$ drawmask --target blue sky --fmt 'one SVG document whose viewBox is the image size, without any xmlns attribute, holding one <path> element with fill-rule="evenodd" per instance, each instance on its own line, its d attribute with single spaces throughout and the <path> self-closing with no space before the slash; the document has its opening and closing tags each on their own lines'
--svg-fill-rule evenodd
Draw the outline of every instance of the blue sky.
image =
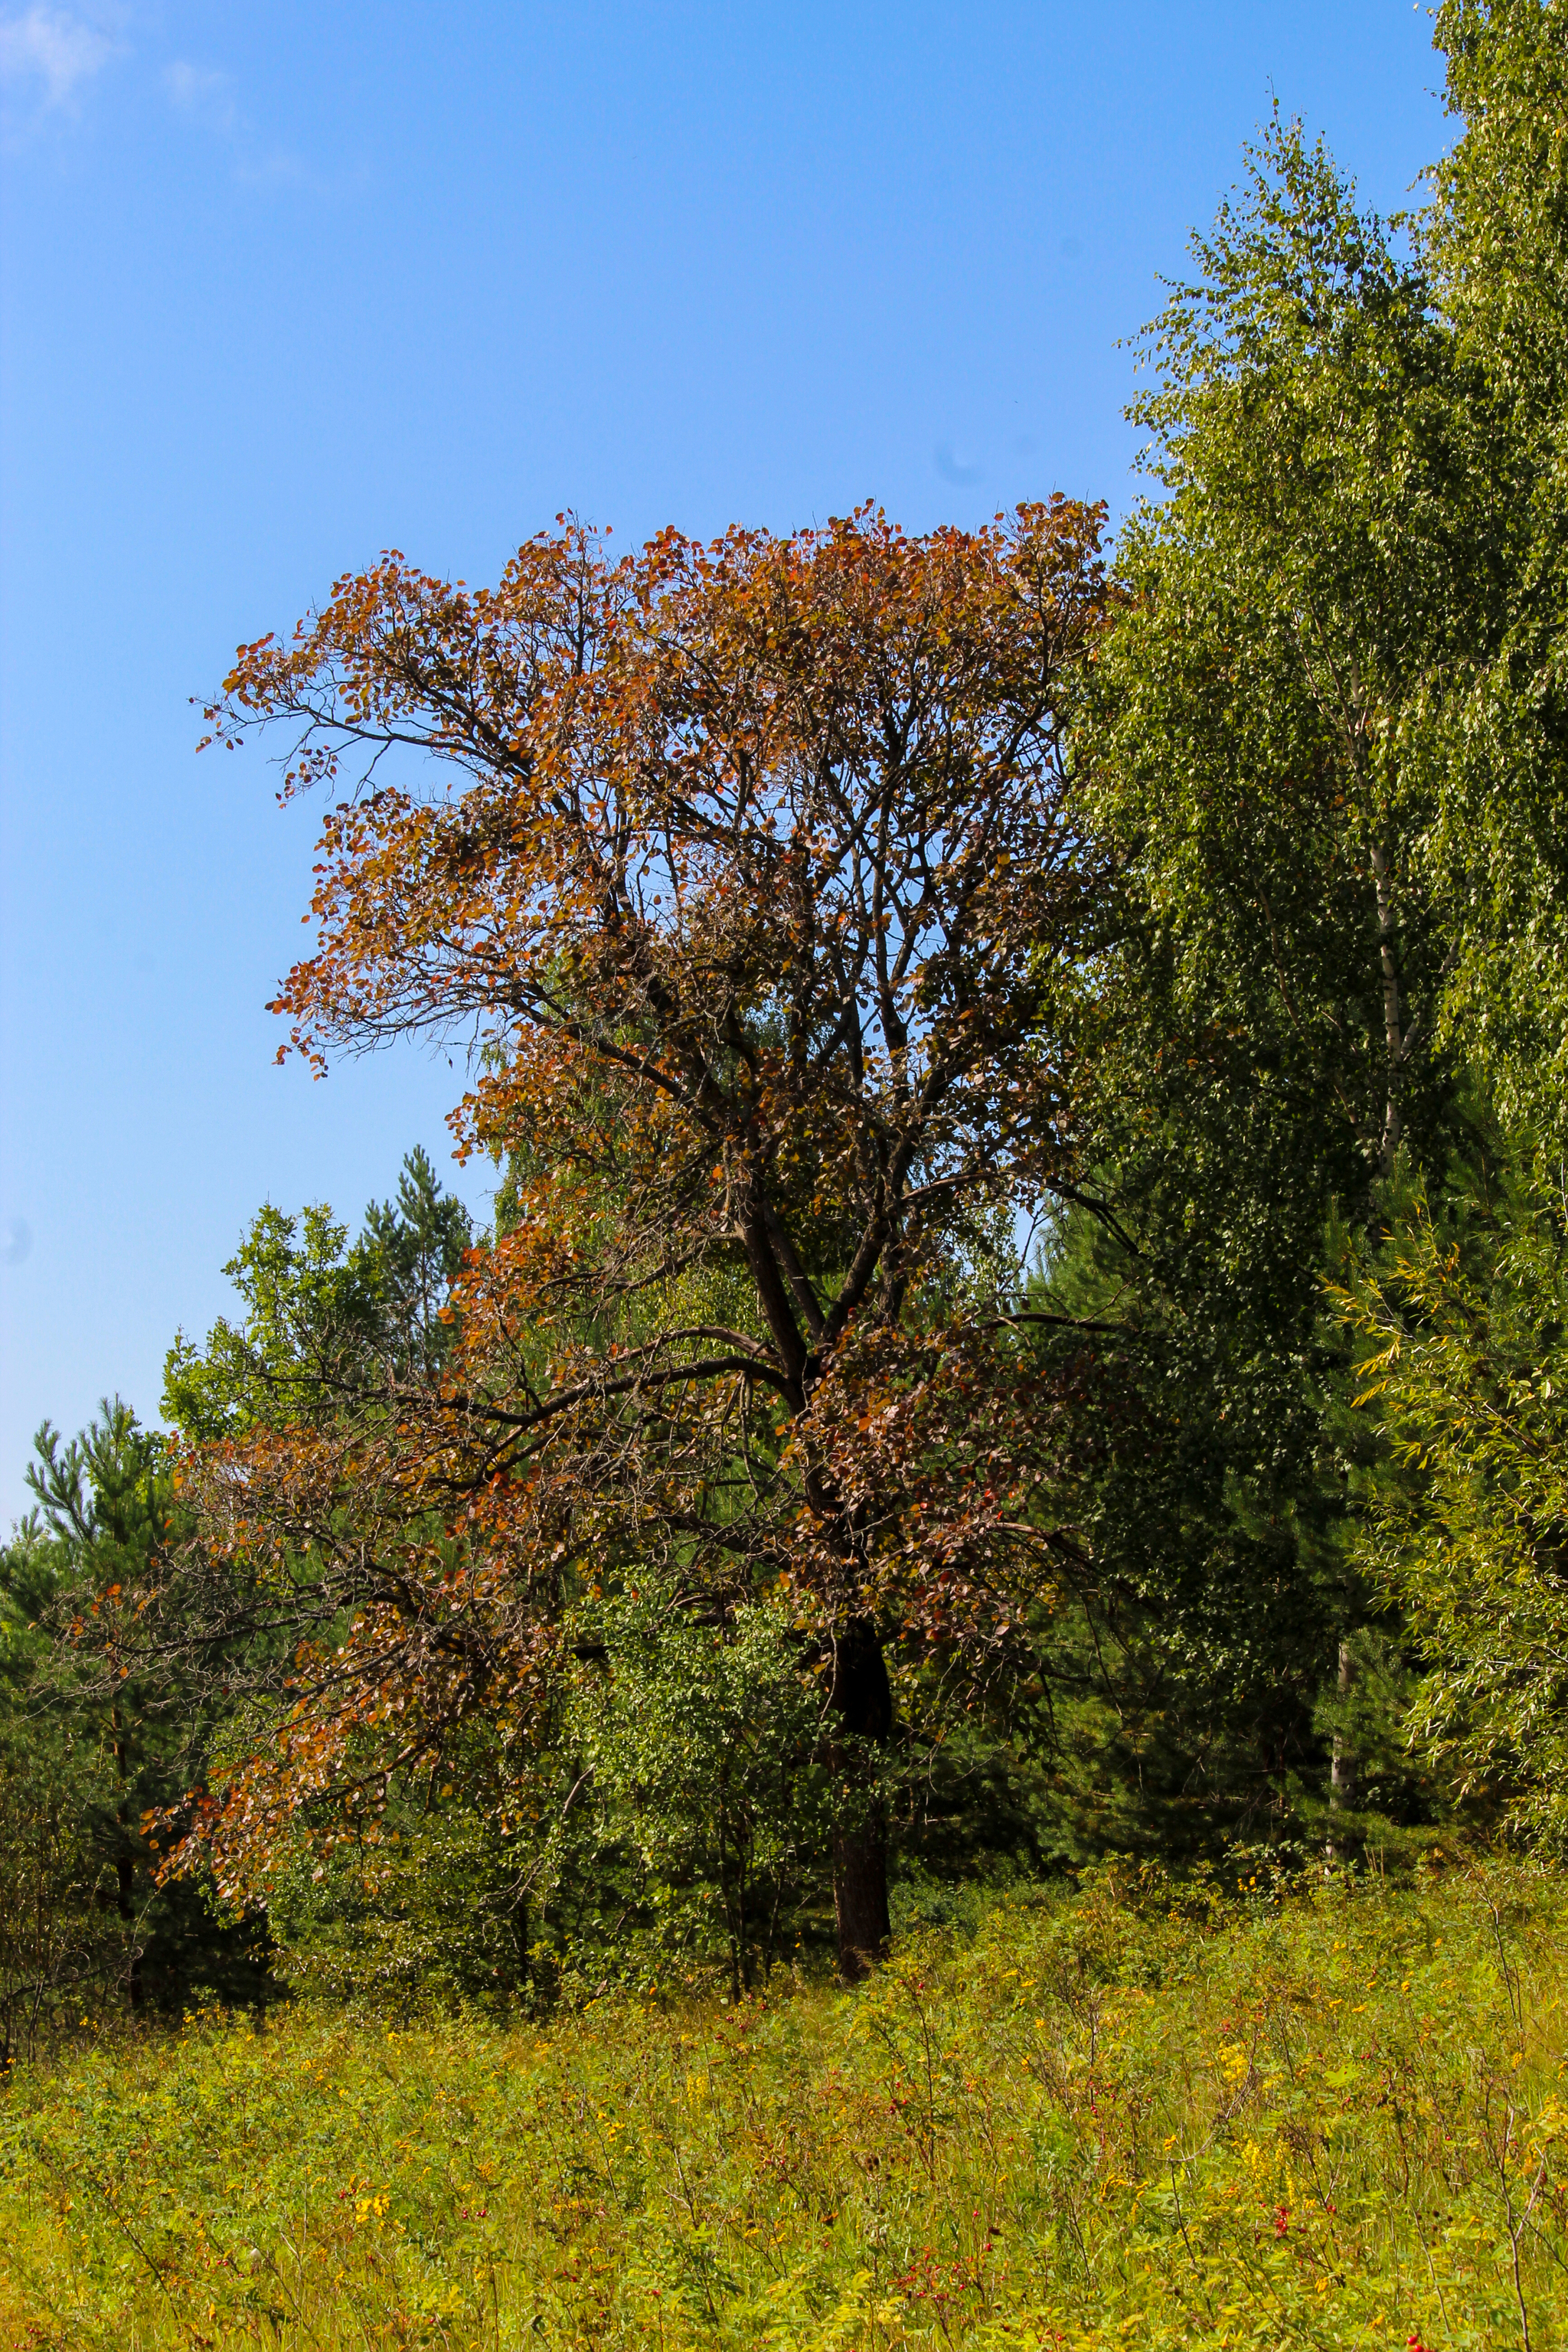
<svg viewBox="0 0 1568 2352">
<path fill-rule="evenodd" d="M 266 752 L 195 757 L 195 712 L 239 641 L 289 624 L 333 579 L 388 547 L 477 582 L 567 504 L 627 537 L 746 520 L 786 529 L 874 497 L 911 530 L 1057 488 L 1129 503 L 1128 336 L 1150 315 L 1192 224 L 1207 223 L 1271 97 L 1322 131 L 1368 201 L 1394 209 L 1446 138 L 1427 13 L 1405 0 L 860 5 L 510 5 L 510 0 L 274 0 L 268 7 L 128 3 L 111 7 L 0 6 L 0 148 L 6 263 L 0 299 L 0 1527 L 26 1503 L 21 1472 L 40 1418 L 74 1429 L 110 1389 L 155 1418 L 163 1354 L 177 1327 L 203 1331 L 227 1300 L 221 1268 L 258 1203 L 324 1199 L 353 1221 L 416 1140 L 440 1157 L 462 1073 L 414 1050 L 339 1068 L 322 1084 L 272 1063 L 279 1034 L 263 1004 L 304 938 L 312 812 L 277 810 Z M 458 1181 L 482 1216 L 483 1174 Z"/>
</svg>

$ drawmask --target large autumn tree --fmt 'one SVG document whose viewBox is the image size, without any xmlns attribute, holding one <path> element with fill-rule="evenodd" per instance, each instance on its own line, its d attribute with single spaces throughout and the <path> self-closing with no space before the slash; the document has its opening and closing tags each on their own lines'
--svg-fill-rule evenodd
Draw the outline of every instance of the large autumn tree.
<svg viewBox="0 0 1568 2352">
<path fill-rule="evenodd" d="M 395 554 L 336 588 L 292 636 L 244 647 L 210 719 L 219 740 L 279 722 L 295 730 L 285 791 L 330 790 L 313 906 L 317 939 L 278 999 L 313 1060 L 425 1033 L 466 1040 L 478 1078 L 457 1117 L 462 1142 L 506 1163 L 505 1214 L 453 1295 L 451 1349 L 414 1361 L 365 1344 L 326 1347 L 281 1409 L 192 1451 L 184 1471 L 219 1586 L 300 1636 L 288 1685 L 213 1782 L 192 1837 L 232 1884 L 255 1872 L 289 1811 L 327 1790 L 365 1799 L 469 1712 L 524 1724 L 558 1664 L 574 1597 L 647 1579 L 711 1623 L 761 1591 L 776 1597 L 823 1699 L 822 1752 L 840 1787 L 834 1885 L 842 1967 L 853 1975 L 887 1937 L 886 1832 L 877 1761 L 894 1727 L 889 1650 L 1005 1666 L 1027 1613 L 1087 1569 L 1063 1484 L 1074 1368 L 1047 1376 L 1020 1334 L 1007 1278 L 1020 1218 L 1074 1190 L 1072 1024 L 1100 881 L 1069 814 L 1063 707 L 1102 616 L 1099 511 L 1056 499 L 982 530 L 906 538 L 872 509 L 791 539 L 738 530 L 705 547 L 668 533 L 622 561 L 570 520 L 521 548 L 493 591 L 425 577 Z"/>
</svg>

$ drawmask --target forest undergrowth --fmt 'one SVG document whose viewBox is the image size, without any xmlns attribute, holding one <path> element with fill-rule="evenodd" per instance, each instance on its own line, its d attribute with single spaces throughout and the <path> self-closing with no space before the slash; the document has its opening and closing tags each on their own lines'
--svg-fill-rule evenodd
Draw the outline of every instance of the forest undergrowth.
<svg viewBox="0 0 1568 2352">
<path fill-rule="evenodd" d="M 545 2025 L 466 2016 L 400 2031 L 301 2003 L 266 2021 L 193 2014 L 178 2034 L 87 2043 L 48 2065 L 18 2070 L 0 2095 L 0 2337 L 16 2347 L 1373 2347 L 1436 2352 L 1568 2346 L 1568 1895 L 1560 1875 L 1498 1863 L 1392 1885 L 1363 1875 L 1285 1888 L 1260 1872 L 1225 1896 L 1110 1866 L 1069 1895 L 1041 1892 L 996 1904 L 972 1936 L 916 1934 L 856 1993 L 775 1979 L 768 1997 L 658 2011 L 607 2000 Z"/>
</svg>

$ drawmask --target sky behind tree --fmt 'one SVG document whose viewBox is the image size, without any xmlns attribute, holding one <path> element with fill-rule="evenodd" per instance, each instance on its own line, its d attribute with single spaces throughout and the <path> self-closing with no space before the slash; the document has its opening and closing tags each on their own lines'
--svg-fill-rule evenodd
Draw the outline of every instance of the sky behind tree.
<svg viewBox="0 0 1568 2352">
<path fill-rule="evenodd" d="M 464 1072 L 415 1049 L 310 1077 L 272 1065 L 280 1030 L 263 1007 L 304 939 L 315 811 L 278 811 L 266 751 L 195 757 L 199 712 L 239 642 L 289 625 L 338 576 L 395 545 L 428 570 L 489 580 L 517 542 L 570 506 L 631 542 L 668 523 L 705 535 L 737 520 L 789 529 L 874 499 L 913 530 L 1052 491 L 1131 502 L 1132 335 L 1227 186 L 1272 98 L 1324 134 L 1368 202 L 1394 210 L 1447 138 L 1427 12 L 1403 0 L 1111 0 L 1111 5 L 142 5 L 0 9 L 0 146 L 6 265 L 0 294 L 0 1525 L 21 1508 L 30 1434 L 45 1414 L 70 1431 L 113 1389 L 155 1418 L 163 1354 L 178 1325 L 200 1333 L 229 1301 L 221 1268 L 258 1205 L 327 1199 L 352 1225 L 416 1141 L 449 1167 L 444 1119 Z M 483 1221 L 486 1171 L 453 1176 Z"/>
</svg>

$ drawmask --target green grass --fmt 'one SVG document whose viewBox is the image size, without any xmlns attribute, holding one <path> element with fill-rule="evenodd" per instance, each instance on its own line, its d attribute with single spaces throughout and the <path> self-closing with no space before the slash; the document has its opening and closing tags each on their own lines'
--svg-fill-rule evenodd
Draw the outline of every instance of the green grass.
<svg viewBox="0 0 1568 2352">
<path fill-rule="evenodd" d="M 1568 2347 L 1568 1881 L 1499 1865 L 1407 1889 L 1339 1883 L 1277 1902 L 1261 1888 L 1207 1906 L 1103 1877 L 1073 1899 L 1008 1903 L 970 1940 L 915 1939 L 858 1995 L 792 1988 L 765 2001 L 658 2014 L 605 2004 L 543 2029 L 458 2021 L 395 2033 L 321 2011 L 288 2013 L 263 2032 L 208 2019 L 169 2039 L 87 2047 L 0 2092 L 0 2340 L 9 2347 L 287 2346 L 932 2347 Z"/>
</svg>

